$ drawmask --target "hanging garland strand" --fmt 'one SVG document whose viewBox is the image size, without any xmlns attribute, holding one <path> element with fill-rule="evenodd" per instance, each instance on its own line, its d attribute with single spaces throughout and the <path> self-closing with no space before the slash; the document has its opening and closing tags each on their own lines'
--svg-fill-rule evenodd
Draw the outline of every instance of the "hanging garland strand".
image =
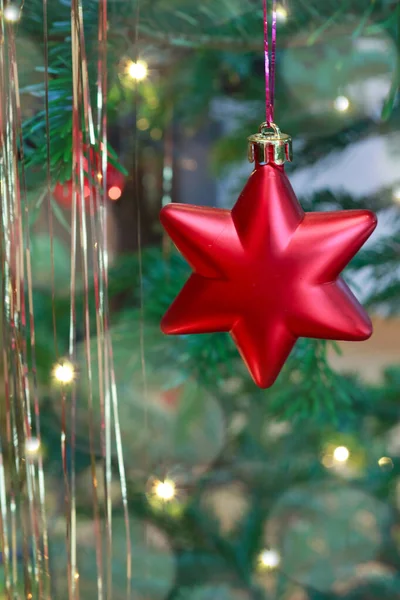
<svg viewBox="0 0 400 600">
<path fill-rule="evenodd" d="M 5 392 L 7 455 L 1 454 L 0 486 L 2 551 L 4 566 L 5 590 L 8 598 L 17 597 L 19 589 L 18 571 L 19 543 L 22 547 L 25 598 L 50 598 L 50 580 L 48 542 L 43 463 L 40 451 L 41 437 L 40 410 L 36 370 L 35 343 L 35 326 L 30 255 L 29 214 L 26 192 L 18 66 L 13 22 L 5 23 L 3 0 L 0 3 L 1 23 L 0 66 L 1 91 L 0 96 L 0 170 L 2 213 L 2 227 L 1 232 L 3 360 Z M 8 488 L 6 484 L 4 468 L 5 460 L 10 474 Z M 6 523 L 10 519 L 11 532 Z"/>
<path fill-rule="evenodd" d="M 97 588 L 98 600 L 113 600 L 112 563 L 112 501 L 111 497 L 112 477 L 112 419 L 114 419 L 114 431 L 126 533 L 126 545 L 127 561 L 126 566 L 127 596 L 129 600 L 131 592 L 131 569 L 132 557 L 128 500 L 120 423 L 118 398 L 113 359 L 112 341 L 109 324 L 108 283 L 107 212 L 106 206 L 108 194 L 107 172 L 108 164 L 107 120 L 107 9 L 106 0 L 99 2 L 98 55 L 97 99 L 97 123 L 95 127 L 91 102 L 82 5 L 81 0 L 73 0 L 71 17 L 72 28 L 73 80 L 74 85 L 73 134 L 74 153 L 73 168 L 73 195 L 72 228 L 75 238 L 73 246 L 77 243 L 79 215 L 79 234 L 83 276 L 86 372 L 79 375 L 86 377 L 88 388 L 89 436 L 91 464 L 94 528 L 96 542 Z M 100 440 L 105 498 L 105 525 L 106 543 L 103 549 L 95 447 L 94 410 L 94 390 L 98 385 L 101 416 Z M 80 573 L 76 558 L 76 508 L 75 469 L 74 465 L 71 483 L 71 522 L 74 534 L 71 538 L 71 588 L 75 599 L 77 590 L 76 575 Z M 94 380 L 90 319 L 92 303 L 89 281 L 89 264 L 93 264 L 93 282 L 96 330 L 98 382 Z M 75 448 L 76 404 L 73 400 L 72 437 Z M 75 360 L 74 336 L 71 335 L 71 357 Z M 85 177 L 89 179 L 89 196 L 85 191 Z M 71 291 L 71 305 L 75 303 L 75 286 Z M 89 203 L 89 220 L 85 211 L 87 199 Z M 70 257 L 76 262 L 76 249 Z M 76 264 L 73 268 L 76 277 Z M 80 129 L 83 122 L 84 130 Z"/>
<path fill-rule="evenodd" d="M 73 185 L 73 203 L 77 205 L 77 212 L 79 216 L 80 247 L 82 260 L 84 303 L 84 343 L 86 359 L 86 371 L 85 375 L 88 386 L 87 398 L 88 402 L 90 461 L 92 488 L 93 522 L 96 547 L 97 584 L 98 600 L 104 600 L 103 556 L 96 462 L 94 421 L 93 414 L 93 377 L 91 347 L 89 279 L 88 233 L 85 208 L 85 187 L 84 150 L 86 143 L 81 125 L 83 120 L 89 137 L 89 143 L 94 145 L 95 141 L 93 128 L 88 129 L 88 125 L 93 123 L 88 95 L 87 62 L 84 41 L 83 16 L 81 0 L 73 0 L 71 4 L 71 20 L 72 34 L 71 38 L 73 69 L 73 167 L 72 171 Z M 76 578 L 79 572 L 72 571 L 72 577 Z M 91 164 L 89 159 L 88 164 L 89 173 L 91 173 Z M 77 222 L 72 227 L 77 228 Z"/>
<path fill-rule="evenodd" d="M 107 579 L 108 583 L 107 590 L 108 598 L 112 600 L 112 503 L 111 496 L 112 474 L 111 455 L 112 433 L 112 417 L 114 421 L 114 431 L 124 517 L 126 544 L 126 599 L 130 600 L 131 596 L 132 574 L 132 549 L 126 476 L 122 445 L 122 437 L 119 416 L 119 409 L 112 343 L 109 320 L 108 283 L 107 205 L 108 197 L 107 173 L 108 167 L 107 107 L 107 49 L 108 33 L 107 0 L 100 0 L 99 5 L 98 49 L 97 106 L 97 135 L 100 143 L 101 173 L 99 194 L 96 196 L 98 221 L 97 221 L 99 244 L 95 244 L 93 248 L 98 249 L 97 262 L 99 266 L 99 286 L 95 285 L 98 322 L 98 347 L 99 375 L 102 361 L 102 351 L 104 364 L 104 385 L 101 374 L 100 389 L 104 388 L 105 398 L 104 424 L 105 436 L 105 459 L 104 480 L 106 503 L 107 541 Z"/>
</svg>

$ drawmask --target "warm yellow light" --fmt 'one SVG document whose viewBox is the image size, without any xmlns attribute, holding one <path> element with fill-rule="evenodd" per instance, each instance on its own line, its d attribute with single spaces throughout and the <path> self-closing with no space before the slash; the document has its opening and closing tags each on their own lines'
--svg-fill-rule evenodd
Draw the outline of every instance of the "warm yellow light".
<svg viewBox="0 0 400 600">
<path fill-rule="evenodd" d="M 147 118 L 140 118 L 137 122 L 137 126 L 139 130 L 144 131 L 145 131 L 149 128 L 150 124 Z"/>
<path fill-rule="evenodd" d="M 143 61 L 139 61 L 135 62 L 131 61 L 128 65 L 127 70 L 128 73 L 131 78 L 137 81 L 142 81 L 147 78 L 148 74 L 148 64 Z"/>
<path fill-rule="evenodd" d="M 17 22 L 20 20 L 21 14 L 20 7 L 14 4 L 9 4 L 4 8 L 3 15 L 5 20 L 9 22 Z"/>
<path fill-rule="evenodd" d="M 80 572 L 75 572 L 74 577 L 75 580 L 78 580 L 80 576 L 79 573 Z"/>
<path fill-rule="evenodd" d="M 391 470 L 394 466 L 392 459 L 389 457 L 381 457 L 378 462 L 379 465 L 382 469 L 387 470 Z"/>
<path fill-rule="evenodd" d="M 400 185 L 393 189 L 393 197 L 395 201 L 400 203 Z"/>
<path fill-rule="evenodd" d="M 25 449 L 27 454 L 31 456 L 35 456 L 38 452 L 40 448 L 40 441 L 38 438 L 32 437 L 27 440 L 25 444 Z"/>
<path fill-rule="evenodd" d="M 266 568 L 270 569 L 274 569 L 278 567 L 281 561 L 280 554 L 276 550 L 270 549 L 266 549 L 261 552 L 259 556 L 259 560 L 260 566 Z"/>
<path fill-rule="evenodd" d="M 334 104 L 335 109 L 339 112 L 345 112 L 349 109 L 350 105 L 350 103 L 349 99 L 345 96 L 341 95 L 342 96 L 339 96 L 335 99 Z"/>
<path fill-rule="evenodd" d="M 278 5 L 276 9 L 277 20 L 284 22 L 287 20 L 288 16 L 288 11 L 284 6 L 280 5 Z"/>
<path fill-rule="evenodd" d="M 161 140 L 162 136 L 162 130 L 159 128 L 153 128 L 150 133 L 151 138 L 156 141 Z"/>
<path fill-rule="evenodd" d="M 166 501 L 170 501 L 175 497 L 176 493 L 176 488 L 175 483 L 171 480 L 165 479 L 167 480 L 155 482 L 154 487 L 154 492 L 161 500 Z"/>
<path fill-rule="evenodd" d="M 342 463 L 346 462 L 349 458 L 350 454 L 350 451 L 344 446 L 338 446 L 340 447 L 336 447 L 333 453 L 333 457 L 335 461 Z"/>
<path fill-rule="evenodd" d="M 55 379 L 62 384 L 69 384 L 74 380 L 75 376 L 75 371 L 73 366 L 70 362 L 66 361 L 55 365 L 53 370 L 53 374 Z"/>
<path fill-rule="evenodd" d="M 334 465 L 334 463 L 332 455 L 326 454 L 322 457 L 322 458 L 321 462 L 325 468 L 332 468 Z"/>
</svg>

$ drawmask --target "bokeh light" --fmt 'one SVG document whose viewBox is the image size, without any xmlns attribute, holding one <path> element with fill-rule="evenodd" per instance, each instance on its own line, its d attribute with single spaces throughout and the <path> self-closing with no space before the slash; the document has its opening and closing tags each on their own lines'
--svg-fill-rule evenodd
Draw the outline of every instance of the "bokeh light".
<svg viewBox="0 0 400 600">
<path fill-rule="evenodd" d="M 65 385 L 71 383 L 75 378 L 75 370 L 73 365 L 68 361 L 56 364 L 53 369 L 53 375 L 56 380 L 60 383 Z"/>
<path fill-rule="evenodd" d="M 400 184 L 393 189 L 393 197 L 396 202 L 400 203 Z"/>
<path fill-rule="evenodd" d="M 334 460 L 340 463 L 348 462 L 347 461 L 350 456 L 350 452 L 347 447 L 343 446 L 339 446 L 334 450 L 333 455 Z"/>
<path fill-rule="evenodd" d="M 41 444 L 39 439 L 35 437 L 30 437 L 32 438 L 27 439 L 25 445 L 26 454 L 33 457 L 37 455 L 40 449 Z"/>
<path fill-rule="evenodd" d="M 118 186 L 113 186 L 109 189 L 108 194 L 109 198 L 113 201 L 114 201 L 118 200 L 121 196 L 122 195 L 122 191 L 120 187 Z"/>
<path fill-rule="evenodd" d="M 282 5 L 278 5 L 276 9 L 277 20 L 281 22 L 282 23 L 287 21 L 288 17 L 288 10 Z"/>
<path fill-rule="evenodd" d="M 385 457 L 381 457 L 378 461 L 378 464 L 382 471 L 391 471 L 394 467 L 394 465 L 392 459 L 389 457 L 383 456 Z"/>
<path fill-rule="evenodd" d="M 259 556 L 259 563 L 261 567 L 268 569 L 274 569 L 278 567 L 281 561 L 281 558 L 279 552 L 273 549 L 264 549 Z"/>
<path fill-rule="evenodd" d="M 142 81 L 146 79 L 148 75 L 148 66 L 146 62 L 142 61 L 138 61 L 136 62 L 130 61 L 127 66 L 127 72 L 130 78 L 136 81 Z"/>
<path fill-rule="evenodd" d="M 165 502 L 169 502 L 175 497 L 176 493 L 176 485 L 171 479 L 167 479 L 163 481 L 156 481 L 153 487 L 153 491 L 157 497 Z"/>
<path fill-rule="evenodd" d="M 19 6 L 15 4 L 11 3 L 5 7 L 3 12 L 4 18 L 6 21 L 11 22 L 18 22 L 20 19 L 21 15 L 21 11 Z"/>
<path fill-rule="evenodd" d="M 335 109 L 339 112 L 346 112 L 350 107 L 350 102 L 348 98 L 346 96 L 340 95 L 335 99 L 334 104 Z"/>
<path fill-rule="evenodd" d="M 137 126 L 140 131 L 145 131 L 149 129 L 150 125 L 149 120 L 146 118 L 139 118 L 137 122 Z"/>
</svg>

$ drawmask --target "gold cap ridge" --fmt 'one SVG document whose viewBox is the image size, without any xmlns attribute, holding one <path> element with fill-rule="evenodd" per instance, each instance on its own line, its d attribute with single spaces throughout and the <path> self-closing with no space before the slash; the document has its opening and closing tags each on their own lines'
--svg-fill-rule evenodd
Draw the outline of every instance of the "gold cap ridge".
<svg viewBox="0 0 400 600">
<path fill-rule="evenodd" d="M 292 162 L 293 158 L 292 144 L 292 140 L 291 136 L 281 132 L 278 126 L 274 123 L 268 124 L 265 122 L 260 125 L 259 132 L 253 135 L 248 138 L 248 158 L 250 163 L 254 162 L 258 165 L 275 164 L 280 166 L 287 162 Z M 271 128 L 273 131 L 269 131 Z"/>
</svg>

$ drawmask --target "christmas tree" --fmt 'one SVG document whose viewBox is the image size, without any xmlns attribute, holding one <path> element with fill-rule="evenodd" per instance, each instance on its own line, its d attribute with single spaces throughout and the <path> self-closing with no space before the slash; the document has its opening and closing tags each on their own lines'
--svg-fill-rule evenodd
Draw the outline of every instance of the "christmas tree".
<svg viewBox="0 0 400 600">
<path fill-rule="evenodd" d="M 158 217 L 161 207 L 170 201 L 232 208 L 252 168 L 246 163 L 247 137 L 257 131 L 265 110 L 262 0 L 111 0 L 104 30 L 99 0 L 32 0 L 27 4 L 1 3 L 4 38 L 16 42 L 15 55 L 10 44 L 7 59 L 18 66 L 22 130 L 14 145 L 26 186 L 35 329 L 35 350 L 41 417 L 41 453 L 46 481 L 47 526 L 49 531 L 51 592 L 31 598 L 75 598 L 70 581 L 75 578 L 82 599 L 201 600 L 400 600 L 400 553 L 398 407 L 400 376 L 398 346 L 393 355 L 374 344 L 353 346 L 300 338 L 272 389 L 257 389 L 227 333 L 166 337 L 160 330 L 160 321 L 192 271 L 162 230 Z M 367 208 L 377 213 L 382 226 L 346 269 L 344 277 L 371 314 L 384 345 L 398 324 L 400 276 L 397 266 L 400 235 L 398 148 L 400 61 L 400 3 L 396 0 L 286 1 L 278 2 L 275 121 L 294 138 L 294 160 L 287 170 L 306 212 Z M 73 362 L 71 358 L 71 239 L 96 217 L 97 174 L 103 179 L 107 218 L 99 223 L 108 245 L 98 262 L 109 261 L 106 284 L 86 248 L 102 244 L 91 229 L 86 245 L 78 246 L 74 294 Z M 115 384 L 119 422 L 105 455 L 104 371 Z M 5 559 L 4 598 L 23 597 L 22 573 L 31 548 L 18 536 L 16 565 L 22 571 L 11 596 Z M 7 444 L 8 406 L 6 393 L 2 399 L 1 433 L 7 482 L 12 476 L 15 454 Z M 90 105 L 99 106 L 98 89 L 103 90 L 108 122 L 106 136 L 100 120 L 92 129 Z M 68 518 L 72 502 L 76 508 L 77 558 L 71 564 Z M 103 313 L 93 309 L 105 285 L 109 290 Z M 73 421 L 67 399 L 73 383 L 76 413 Z M 374 170 L 383 144 L 388 162 Z M 84 195 L 79 221 L 73 200 Z M 74 447 L 62 437 L 74 428 Z M 98 33 L 107 29 L 107 44 L 103 45 Z M 85 154 L 77 174 L 79 146 Z M 109 313 L 107 328 L 96 319 Z M 80 95 L 79 118 L 73 101 Z M 99 524 L 98 539 L 93 533 L 93 521 Z M 4 136 L 3 158 L 10 149 Z"/>
</svg>

